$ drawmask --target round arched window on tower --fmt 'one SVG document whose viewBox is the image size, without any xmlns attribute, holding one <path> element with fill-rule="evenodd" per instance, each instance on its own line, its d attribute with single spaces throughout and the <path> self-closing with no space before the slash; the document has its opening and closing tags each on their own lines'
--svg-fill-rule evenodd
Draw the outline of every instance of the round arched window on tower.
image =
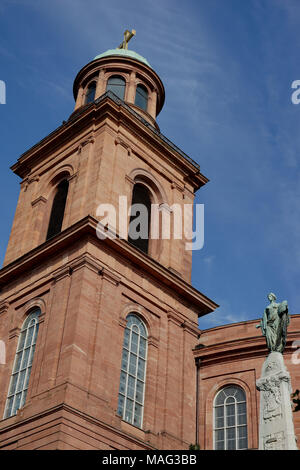
<svg viewBox="0 0 300 470">
<path fill-rule="evenodd" d="M 123 77 L 116 75 L 114 75 L 109 78 L 107 82 L 107 86 L 106 91 L 111 91 L 118 97 L 123 100 L 124 100 L 125 90 L 126 83 Z"/>
<path fill-rule="evenodd" d="M 135 104 L 137 106 L 146 111 L 147 111 L 148 101 L 148 92 L 145 86 L 138 84 L 136 89 Z"/>
<path fill-rule="evenodd" d="M 96 84 L 97 83 L 93 82 L 91 83 L 90 83 L 87 89 L 85 100 L 85 104 L 91 103 L 93 102 L 95 98 L 96 88 Z"/>
</svg>

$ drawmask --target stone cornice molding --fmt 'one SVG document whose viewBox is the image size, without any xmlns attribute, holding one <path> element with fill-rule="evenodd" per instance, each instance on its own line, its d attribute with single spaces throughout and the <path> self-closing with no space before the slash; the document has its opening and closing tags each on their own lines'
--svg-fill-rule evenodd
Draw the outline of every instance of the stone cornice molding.
<svg viewBox="0 0 300 470">
<path fill-rule="evenodd" d="M 0 422 L 0 428 L 1 432 L 13 431 L 21 426 L 25 426 L 29 423 L 35 422 L 38 423 L 40 419 L 42 423 L 46 417 L 48 420 L 51 415 L 55 416 L 59 423 L 60 424 L 68 423 L 68 415 L 75 416 L 77 420 L 82 419 L 86 423 L 97 426 L 112 433 L 112 436 L 115 436 L 116 441 L 120 438 L 125 438 L 134 445 L 138 445 L 142 449 L 156 450 L 150 443 L 143 441 L 138 438 L 119 429 L 73 407 L 65 403 L 61 403 L 32 416 L 23 418 L 22 415 L 15 415 L 7 419 Z M 66 384 L 63 384 L 65 389 L 69 386 L 73 386 L 70 382 L 66 382 Z M 36 395 L 33 399 L 38 399 Z M 28 400 L 26 404 L 30 404 Z M 25 408 L 22 408 L 21 411 Z"/>
<path fill-rule="evenodd" d="M 123 147 L 127 152 L 128 156 L 130 156 L 132 152 L 132 150 L 129 144 L 128 144 L 122 139 L 118 136 L 115 139 L 115 145 L 117 146 L 119 145 Z"/>
<path fill-rule="evenodd" d="M 196 346 L 193 352 L 195 358 L 200 358 L 202 367 L 203 366 L 220 363 L 225 363 L 237 360 L 258 357 L 265 358 L 268 352 L 266 346 L 265 338 L 261 336 L 253 336 L 248 338 L 232 340 L 207 346 L 204 344 L 201 348 Z M 299 338 L 299 332 L 293 332 L 288 334 L 288 338 L 284 354 L 284 358 L 287 354 L 291 354 L 296 350 L 292 346 L 294 341 Z M 200 339 L 205 343 L 205 338 L 203 337 Z M 202 334 L 206 333 L 202 330 Z"/>
<path fill-rule="evenodd" d="M 55 130 L 26 152 L 19 158 L 16 164 L 11 167 L 14 172 L 22 178 L 28 177 L 29 170 L 33 164 L 39 160 L 48 158 L 52 152 L 56 149 L 58 144 L 65 142 L 72 137 L 74 138 L 74 126 L 75 122 L 78 134 L 87 129 L 91 128 L 91 123 L 98 126 L 102 122 L 108 117 L 119 123 L 123 122 L 133 135 L 138 135 L 140 140 L 150 145 L 163 160 L 167 160 L 183 172 L 187 181 L 196 189 L 198 189 L 209 181 L 200 171 L 199 165 L 190 158 L 175 145 L 146 122 L 126 104 L 113 95 L 113 93 L 108 92 L 89 105 L 85 106 L 77 112 L 72 115 L 68 121 Z"/>
<path fill-rule="evenodd" d="M 82 141 L 80 143 L 78 146 L 77 153 L 80 154 L 83 148 L 84 147 L 89 144 L 93 144 L 95 142 L 95 138 L 93 136 L 89 136 L 89 137 Z"/>
<path fill-rule="evenodd" d="M 171 184 L 171 188 L 174 189 L 178 190 L 179 192 L 183 193 L 185 188 L 176 182 L 174 180 Z"/>
<path fill-rule="evenodd" d="M 103 279 L 107 280 L 109 282 L 115 286 L 117 286 L 119 285 L 121 281 L 121 277 L 116 274 L 112 271 L 106 267 L 103 267 L 99 273 Z"/>
<path fill-rule="evenodd" d="M 73 242 L 86 237 L 95 243 L 102 245 L 116 253 L 124 259 L 132 263 L 138 268 L 145 270 L 149 274 L 174 296 L 174 291 L 191 305 L 197 308 L 199 317 L 213 311 L 218 305 L 193 287 L 187 282 L 147 255 L 138 250 L 125 240 L 118 238 L 108 238 L 101 240 L 97 239 L 96 230 L 99 221 L 91 216 L 87 216 L 62 232 L 24 255 L 0 270 L 0 287 L 5 285 L 13 280 L 18 276 L 31 269 L 39 263 L 69 246 Z"/>
<path fill-rule="evenodd" d="M 69 277 L 76 271 L 83 268 L 87 268 L 98 274 L 102 274 L 103 268 L 101 264 L 95 259 L 91 255 L 85 254 L 69 262 L 56 270 L 52 274 L 52 279 L 56 282 L 66 277 Z"/>
<path fill-rule="evenodd" d="M 99 274 L 101 273 L 103 268 L 101 264 L 94 258 L 90 255 L 89 254 L 85 254 L 81 256 L 70 262 L 69 265 L 70 268 L 72 273 L 78 270 L 83 268 L 87 268 L 96 273 Z"/>
<path fill-rule="evenodd" d="M 187 320 L 183 318 L 184 317 L 177 312 L 169 310 L 167 313 L 168 321 L 170 321 L 176 325 L 180 327 L 186 332 L 193 335 L 196 338 L 198 338 L 200 334 L 200 331 L 198 327 Z"/>
<path fill-rule="evenodd" d="M 52 278 L 54 282 L 58 282 L 63 279 L 72 275 L 72 271 L 69 265 L 64 265 L 52 273 Z"/>
<path fill-rule="evenodd" d="M 189 322 L 185 320 L 182 325 L 181 325 L 184 330 L 185 331 L 190 334 L 191 334 L 196 337 L 194 338 L 199 338 L 199 337 L 201 333 L 200 328 L 199 330 L 198 326 L 194 325 Z"/>
<path fill-rule="evenodd" d="M 169 310 L 167 313 L 168 322 L 169 321 L 170 321 L 180 327 L 184 324 L 184 320 L 177 312 Z"/>
</svg>

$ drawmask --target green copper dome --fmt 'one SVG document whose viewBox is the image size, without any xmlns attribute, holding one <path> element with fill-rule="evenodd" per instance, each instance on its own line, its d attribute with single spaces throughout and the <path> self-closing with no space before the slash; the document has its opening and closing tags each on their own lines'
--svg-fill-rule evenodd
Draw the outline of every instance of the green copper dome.
<svg viewBox="0 0 300 470">
<path fill-rule="evenodd" d="M 119 56 L 128 57 L 139 61 L 152 68 L 148 61 L 143 57 L 137 53 L 131 50 L 125 49 L 111 49 L 95 57 L 94 60 L 110 56 Z"/>
</svg>

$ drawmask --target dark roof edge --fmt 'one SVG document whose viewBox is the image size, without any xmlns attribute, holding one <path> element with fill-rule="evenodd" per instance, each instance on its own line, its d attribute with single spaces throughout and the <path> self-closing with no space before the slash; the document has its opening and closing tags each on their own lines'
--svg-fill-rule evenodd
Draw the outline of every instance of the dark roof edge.
<svg viewBox="0 0 300 470">
<path fill-rule="evenodd" d="M 63 121 L 62 125 L 58 127 L 53 131 L 30 148 L 20 156 L 18 160 L 11 168 L 14 172 L 15 165 L 24 157 L 30 152 L 48 139 L 58 131 L 62 129 L 68 125 L 73 121 L 90 107 L 94 105 L 99 103 L 107 98 L 111 99 L 115 103 L 123 107 L 136 118 L 142 123 L 154 134 L 186 160 L 194 167 L 197 172 L 200 172 L 200 165 L 196 162 L 179 148 L 141 116 L 122 100 L 116 96 L 113 92 L 109 91 L 102 95 L 93 102 L 81 108 L 76 112 L 72 113 L 68 120 L 69 121 Z"/>
</svg>

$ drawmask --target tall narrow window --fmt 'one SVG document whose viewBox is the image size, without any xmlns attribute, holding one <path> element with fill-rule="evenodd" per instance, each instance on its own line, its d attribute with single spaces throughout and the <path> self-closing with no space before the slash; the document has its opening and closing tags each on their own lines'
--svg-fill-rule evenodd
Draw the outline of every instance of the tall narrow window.
<svg viewBox="0 0 300 470">
<path fill-rule="evenodd" d="M 146 111 L 147 111 L 148 97 L 148 92 L 146 88 L 142 85 L 138 84 L 136 89 L 135 104 L 136 105 Z"/>
<path fill-rule="evenodd" d="M 130 314 L 127 318 L 127 323 L 124 335 L 119 394 L 118 408 L 117 412 L 124 420 L 138 427 L 142 427 L 144 402 L 147 350 L 147 331 L 143 322 L 135 314 Z"/>
<path fill-rule="evenodd" d="M 95 99 L 96 88 L 96 84 L 97 83 L 93 82 L 88 86 L 85 99 L 85 104 L 87 104 L 93 102 Z"/>
<path fill-rule="evenodd" d="M 149 238 L 151 219 L 151 200 L 149 190 L 143 185 L 136 183 L 133 189 L 132 203 L 131 208 L 129 229 L 128 240 L 131 244 L 143 251 L 144 253 L 148 253 L 149 247 Z"/>
<path fill-rule="evenodd" d="M 233 386 L 227 386 L 218 392 L 215 398 L 214 407 L 214 448 L 217 450 L 231 450 L 248 449 L 247 432 L 246 396 L 243 389 L 237 386 L 231 385 Z"/>
<path fill-rule="evenodd" d="M 123 77 L 119 76 L 112 76 L 108 79 L 106 91 L 111 91 L 121 99 L 124 100 L 125 91 L 125 87 L 126 83 Z"/>
<path fill-rule="evenodd" d="M 24 406 L 28 389 L 28 385 L 31 372 L 37 337 L 39 325 L 39 316 L 41 312 L 38 308 L 29 314 L 23 324 L 18 342 L 16 354 L 11 378 L 9 388 L 4 414 L 4 418 L 7 418 L 16 414 L 18 409 Z"/>
<path fill-rule="evenodd" d="M 69 184 L 68 180 L 64 180 L 59 183 L 53 202 L 48 229 L 46 240 L 51 238 L 61 232 L 62 225 L 64 216 L 66 203 L 68 192 Z"/>
</svg>

